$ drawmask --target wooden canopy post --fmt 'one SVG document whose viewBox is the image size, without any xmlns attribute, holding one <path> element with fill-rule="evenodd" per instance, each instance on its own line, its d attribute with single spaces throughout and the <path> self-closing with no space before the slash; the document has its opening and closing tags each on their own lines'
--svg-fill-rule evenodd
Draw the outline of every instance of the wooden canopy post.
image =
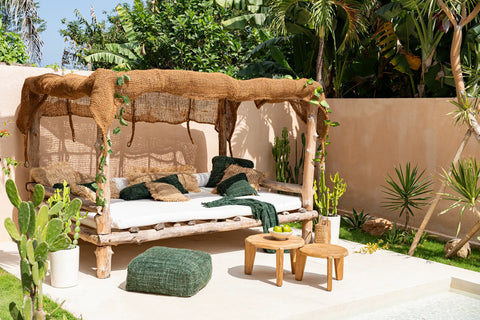
<svg viewBox="0 0 480 320">
<path fill-rule="evenodd" d="M 27 154 L 26 158 L 28 163 L 25 164 L 26 167 L 39 167 L 40 161 L 39 163 L 40 143 L 40 119 L 42 114 L 39 107 L 35 112 L 33 118 L 32 124 L 28 133 L 28 138 Z"/>
<path fill-rule="evenodd" d="M 104 207 L 97 207 L 97 212 L 95 219 L 98 235 L 107 235 L 111 234 L 110 200 L 110 187 L 109 180 L 110 182 L 109 163 L 110 156 L 107 151 L 108 147 L 104 142 L 103 133 L 97 125 L 97 140 L 95 144 L 96 150 L 97 166 L 96 164 L 97 173 L 100 173 L 99 163 L 102 156 L 105 155 L 106 159 L 103 168 L 103 173 L 106 179 L 106 183 L 100 182 L 102 181 L 97 182 L 99 188 L 97 190 L 97 197 L 99 197 L 99 189 L 101 188 L 104 192 L 103 197 L 106 199 Z M 97 270 L 97 277 L 101 279 L 110 277 L 111 269 L 111 258 L 113 251 L 110 246 L 97 246 L 95 251 Z M 107 140 L 109 136 L 107 133 Z"/>
<path fill-rule="evenodd" d="M 219 151 L 219 155 L 226 155 L 227 153 L 227 145 L 226 120 L 226 103 L 225 99 L 221 99 L 220 101 L 219 99 L 218 110 L 218 117 L 217 121 L 218 125 L 218 135 Z"/>
<path fill-rule="evenodd" d="M 306 139 L 304 159 L 305 159 L 303 176 L 302 195 L 302 206 L 307 210 L 313 210 L 314 174 L 314 162 L 316 146 L 316 139 L 317 135 L 316 131 L 317 125 L 317 106 L 308 103 L 307 111 L 306 134 Z M 312 239 L 313 220 L 304 220 L 302 223 L 302 236 L 306 243 L 310 243 Z"/>
</svg>

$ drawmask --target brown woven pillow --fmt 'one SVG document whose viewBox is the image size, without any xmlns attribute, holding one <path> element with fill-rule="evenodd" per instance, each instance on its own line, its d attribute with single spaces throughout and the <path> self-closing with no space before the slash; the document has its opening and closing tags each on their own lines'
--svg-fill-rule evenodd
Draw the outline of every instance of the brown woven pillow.
<svg viewBox="0 0 480 320">
<path fill-rule="evenodd" d="M 133 185 L 144 182 L 149 182 L 161 178 L 174 174 L 178 176 L 179 181 L 182 185 L 187 191 L 197 193 L 201 191 L 198 185 L 198 181 L 194 175 L 189 173 L 169 172 L 160 172 L 156 173 L 148 173 L 138 177 L 134 180 L 129 182 L 129 185 Z"/>
<path fill-rule="evenodd" d="M 231 164 L 233 165 L 228 166 L 224 174 L 220 183 L 231 177 L 232 177 L 240 173 L 245 173 L 247 177 L 249 184 L 256 190 L 258 190 L 260 182 L 264 179 L 264 175 L 265 174 L 260 171 L 250 168 L 241 167 L 241 166 L 235 164 Z M 217 193 L 217 191 L 215 187 L 212 191 L 212 193 Z"/>
<path fill-rule="evenodd" d="M 62 183 L 65 179 L 69 185 L 78 183 L 76 182 L 80 180 L 78 173 L 67 163 L 65 162 L 59 162 L 46 167 L 41 167 L 33 168 L 29 171 L 31 176 L 34 181 L 45 186 L 52 187 L 56 183 Z"/>
<path fill-rule="evenodd" d="M 129 180 L 130 184 L 134 184 L 132 182 L 140 177 L 150 173 L 169 173 L 167 172 L 174 173 L 196 173 L 196 168 L 191 165 L 179 165 L 177 166 L 173 166 L 158 168 L 160 167 L 155 167 L 151 168 L 143 167 L 131 166 L 126 169 L 125 173 L 125 177 Z"/>
<path fill-rule="evenodd" d="M 189 201 L 190 199 L 184 195 L 176 188 L 172 185 L 166 183 L 158 182 L 146 182 L 146 186 L 150 192 L 153 199 L 168 202 L 172 202 Z"/>
<path fill-rule="evenodd" d="M 72 184 L 70 187 L 71 194 L 75 195 L 84 199 L 91 201 L 95 203 L 96 199 L 96 193 L 87 187 L 82 185 Z"/>
</svg>

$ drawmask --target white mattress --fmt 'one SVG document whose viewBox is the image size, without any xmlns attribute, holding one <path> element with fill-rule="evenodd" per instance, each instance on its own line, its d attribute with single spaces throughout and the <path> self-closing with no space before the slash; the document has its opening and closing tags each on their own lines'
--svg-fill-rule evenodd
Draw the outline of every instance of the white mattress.
<svg viewBox="0 0 480 320">
<path fill-rule="evenodd" d="M 248 216 L 252 215 L 250 207 L 244 206 L 233 205 L 210 208 L 206 208 L 202 206 L 201 202 L 209 202 L 221 198 L 218 194 L 211 194 L 212 188 L 208 188 L 202 187 L 200 193 L 189 193 L 185 195 L 192 200 L 183 202 L 165 202 L 146 199 L 141 200 L 127 201 L 120 199 L 112 199 L 110 208 L 111 220 L 111 227 L 118 229 L 127 229 L 135 226 L 139 227 L 153 225 L 164 222 L 178 222 L 194 220 L 200 220 L 223 219 L 238 216 Z M 301 201 L 300 197 L 286 195 L 259 191 L 259 196 L 248 196 L 239 198 L 251 198 L 266 202 L 273 204 L 278 212 L 293 210 L 297 209 L 301 207 Z M 94 219 L 95 213 L 89 213 L 86 219 L 82 220 L 82 224 L 95 228 L 95 224 Z"/>
</svg>

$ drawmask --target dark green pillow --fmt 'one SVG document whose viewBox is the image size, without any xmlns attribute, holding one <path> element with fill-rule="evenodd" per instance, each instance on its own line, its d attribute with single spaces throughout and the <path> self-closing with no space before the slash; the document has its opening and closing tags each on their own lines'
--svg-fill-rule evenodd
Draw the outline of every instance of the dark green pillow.
<svg viewBox="0 0 480 320">
<path fill-rule="evenodd" d="M 176 188 L 183 194 L 189 193 L 188 192 L 183 186 L 180 182 L 178 178 L 177 174 L 174 174 L 169 176 L 160 178 L 153 181 L 154 182 L 159 182 L 166 183 L 172 185 Z"/>
<path fill-rule="evenodd" d="M 230 165 L 235 164 L 245 168 L 253 168 L 254 166 L 253 162 L 247 159 L 235 158 L 224 156 L 215 156 L 212 160 L 212 170 L 208 181 L 206 187 L 215 187 L 220 182 L 223 177 L 225 169 Z"/>
<path fill-rule="evenodd" d="M 52 187 L 52 188 L 57 189 L 63 190 L 64 188 L 64 187 L 63 183 L 55 183 Z M 68 185 L 67 183 L 67 187 L 70 187 L 69 183 Z"/>
<path fill-rule="evenodd" d="M 127 200 L 151 199 L 152 198 L 150 193 L 144 182 L 130 186 L 127 187 L 121 190 L 119 195 L 120 199 Z"/>
<path fill-rule="evenodd" d="M 256 191 L 248 182 L 247 177 L 245 173 L 240 173 L 221 182 L 217 186 L 217 190 L 219 194 L 234 197 L 244 196 L 251 195 L 259 195 Z"/>
<path fill-rule="evenodd" d="M 78 184 L 84 186 L 85 186 L 91 190 L 95 192 L 96 192 L 97 189 L 93 186 L 96 182 L 94 181 L 95 182 L 86 183 Z"/>
</svg>

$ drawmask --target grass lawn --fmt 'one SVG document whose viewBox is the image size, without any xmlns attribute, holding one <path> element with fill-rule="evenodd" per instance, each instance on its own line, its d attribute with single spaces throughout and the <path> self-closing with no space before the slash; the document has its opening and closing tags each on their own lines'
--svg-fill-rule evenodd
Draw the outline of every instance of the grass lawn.
<svg viewBox="0 0 480 320">
<path fill-rule="evenodd" d="M 19 279 L 0 268 L 0 319 L 4 320 L 13 319 L 10 315 L 9 309 L 9 305 L 12 301 L 16 301 L 17 305 L 21 305 L 23 299 L 21 283 Z M 68 320 L 77 320 L 74 316 L 68 312 L 60 308 L 50 319 L 63 319 L 64 314 Z M 44 296 L 44 309 L 48 312 L 52 312 L 56 307 L 57 309 L 58 304 Z"/>
<path fill-rule="evenodd" d="M 444 259 L 444 247 L 445 243 L 437 240 L 433 236 L 429 236 L 421 245 L 418 245 L 413 256 L 428 260 L 479 272 L 480 272 L 480 249 L 473 249 L 469 257 L 465 259 L 456 257 L 451 259 Z M 358 229 L 354 230 L 349 230 L 342 220 L 340 231 L 340 238 L 351 241 L 364 244 L 370 243 L 375 244 L 381 240 L 384 241 L 378 245 L 381 247 L 387 242 L 382 237 L 378 237 L 365 233 Z M 400 245 L 389 245 L 388 250 L 404 254 L 407 254 L 411 244 L 402 244 Z M 301 222 L 289 223 L 292 227 L 301 229 L 302 225 Z"/>
<path fill-rule="evenodd" d="M 465 259 L 456 257 L 451 259 L 444 259 L 444 247 L 445 243 L 437 240 L 434 237 L 430 236 L 420 245 L 418 245 L 413 256 L 428 260 L 446 264 L 462 268 L 480 272 L 480 249 L 473 249 L 469 257 Z M 344 226 L 342 221 L 340 232 L 340 238 L 351 241 L 364 244 L 369 243 L 378 243 L 381 238 L 367 234 L 358 229 L 354 230 L 349 230 L 348 227 Z M 398 245 L 389 245 L 388 250 L 404 254 L 408 253 L 411 244 L 402 244 Z M 385 244 L 385 239 L 383 243 L 378 246 L 381 246 Z"/>
</svg>

